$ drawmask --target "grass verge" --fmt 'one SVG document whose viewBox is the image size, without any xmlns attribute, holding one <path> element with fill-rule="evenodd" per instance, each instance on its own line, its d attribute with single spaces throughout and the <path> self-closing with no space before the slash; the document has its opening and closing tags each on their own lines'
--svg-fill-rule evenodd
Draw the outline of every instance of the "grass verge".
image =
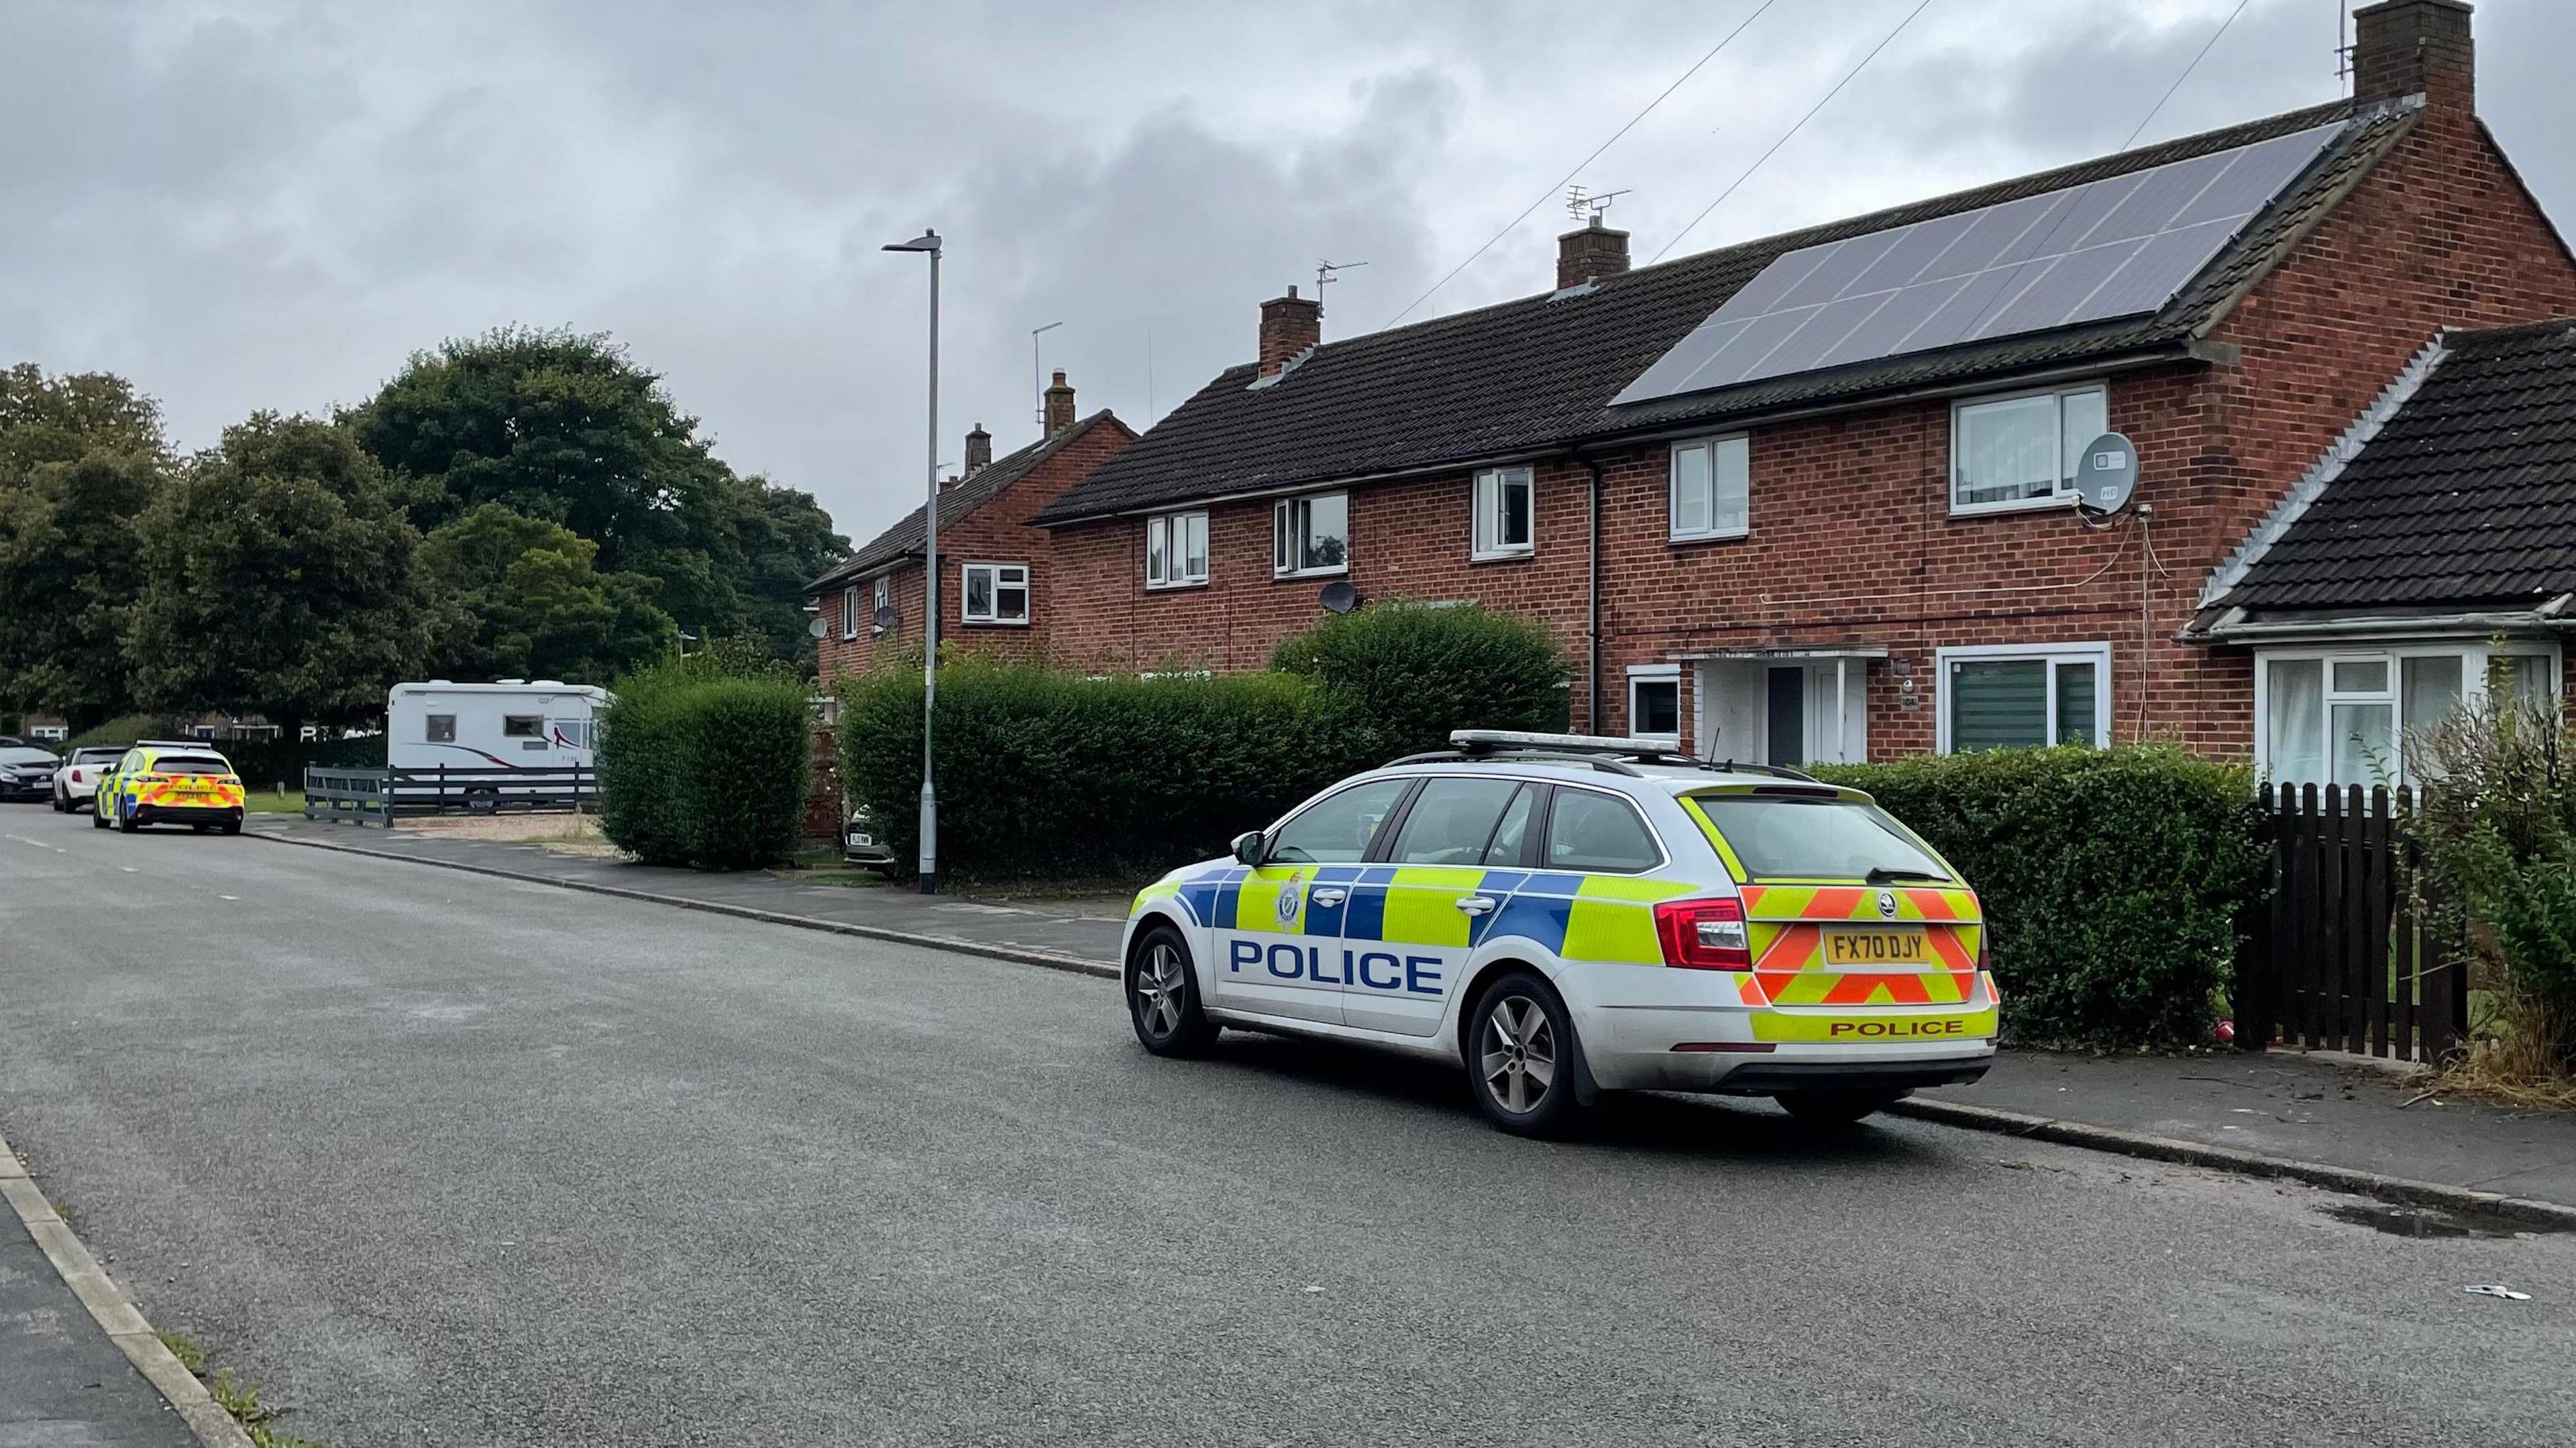
<svg viewBox="0 0 2576 1448">
<path fill-rule="evenodd" d="M 257 1448 L 325 1448 L 319 1441 L 292 1435 L 276 1425 L 288 1410 L 263 1403 L 257 1387 L 240 1381 L 230 1368 L 219 1369 L 210 1378 L 206 1371 L 207 1355 L 202 1345 L 185 1332 L 163 1331 L 156 1335 L 184 1369 L 204 1382 L 213 1400 L 238 1422 Z"/>
</svg>

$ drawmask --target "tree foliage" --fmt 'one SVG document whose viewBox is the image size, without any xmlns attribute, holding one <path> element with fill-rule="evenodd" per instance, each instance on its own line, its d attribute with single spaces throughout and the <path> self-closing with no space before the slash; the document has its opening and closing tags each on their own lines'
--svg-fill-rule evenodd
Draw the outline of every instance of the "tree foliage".
<svg viewBox="0 0 2576 1448">
<path fill-rule="evenodd" d="M 698 421 L 677 409 L 652 374 L 603 336 L 507 328 L 422 353 L 348 420 L 367 451 L 385 467 L 419 527 L 436 530 L 485 504 L 497 503 L 524 517 L 557 523 L 597 545 L 596 569 L 657 579 L 657 605 L 693 635 L 753 634 L 785 658 L 811 656 L 802 610 L 802 586 L 847 549 L 810 496 L 735 474 L 698 434 Z"/>
<path fill-rule="evenodd" d="M 145 706 L 163 711 L 253 711 L 276 721 L 350 722 L 381 713 L 388 683 L 419 668 L 431 652 L 433 619 L 413 565 L 418 539 L 376 465 L 345 429 L 327 422 L 262 413 L 226 431 L 219 446 L 197 456 L 143 513 L 138 525 L 145 579 L 127 640 L 136 693 Z"/>
<path fill-rule="evenodd" d="M 500 503 L 485 503 L 426 535 L 420 550 L 421 578 L 439 602 L 441 634 L 436 671 L 442 678 L 519 677 L 603 683 L 674 650 L 677 626 L 653 601 L 657 581 L 636 573 L 600 573 L 594 565 L 598 546 L 558 523 L 524 517 Z"/>
<path fill-rule="evenodd" d="M 0 708 L 62 711 L 78 729 L 130 708 L 133 696 L 120 644 L 142 576 L 134 523 L 165 481 L 169 461 L 155 405 L 120 378 L 99 373 L 48 378 L 31 364 L 0 371 L 0 620 Z"/>
</svg>

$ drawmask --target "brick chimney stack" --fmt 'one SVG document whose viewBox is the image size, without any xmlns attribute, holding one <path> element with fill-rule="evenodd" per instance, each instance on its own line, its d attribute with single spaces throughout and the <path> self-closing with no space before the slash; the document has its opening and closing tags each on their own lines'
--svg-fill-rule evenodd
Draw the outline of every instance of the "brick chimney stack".
<svg viewBox="0 0 2576 1448">
<path fill-rule="evenodd" d="M 1070 429 L 1076 421 L 1075 390 L 1067 383 L 1065 371 L 1053 371 L 1051 384 L 1044 393 L 1045 437 L 1052 438 Z"/>
<path fill-rule="evenodd" d="M 1559 290 L 1578 285 L 1587 280 L 1611 277 L 1625 273 L 1630 268 L 1629 233 L 1623 230 L 1607 229 L 1596 212 L 1585 227 L 1560 235 L 1555 284 Z"/>
<path fill-rule="evenodd" d="M 1288 362 L 1320 343 L 1320 300 L 1301 298 L 1293 283 L 1285 296 L 1262 302 L 1260 312 L 1258 375 L 1265 378 L 1278 374 Z"/>
<path fill-rule="evenodd" d="M 992 458 L 992 435 L 978 422 L 966 436 L 963 471 L 965 476 L 971 476 L 990 465 Z"/>
<path fill-rule="evenodd" d="M 2355 99 L 2366 102 L 2392 100 L 2422 92 L 2435 110 L 2466 116 L 2474 113 L 2474 51 L 2471 30 L 2472 7 L 2461 0 L 2388 0 L 2354 11 L 2355 30 L 2351 60 Z"/>
</svg>

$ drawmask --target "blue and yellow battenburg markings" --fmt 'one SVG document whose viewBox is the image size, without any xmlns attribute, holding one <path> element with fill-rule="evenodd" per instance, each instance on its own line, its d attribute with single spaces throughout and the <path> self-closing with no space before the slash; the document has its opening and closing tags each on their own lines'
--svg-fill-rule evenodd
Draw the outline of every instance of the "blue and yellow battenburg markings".
<svg viewBox="0 0 2576 1448">
<path fill-rule="evenodd" d="M 1526 938 L 1563 958 L 1616 963 L 1662 964 L 1652 913 L 1654 903 L 1696 893 L 1688 882 L 1569 872 L 1378 864 L 1254 869 L 1220 868 L 1193 879 L 1158 882 L 1139 894 L 1134 910 L 1171 898 L 1200 926 L 1286 936 L 1470 949 L 1495 936 Z M 1458 911 L 1455 901 L 1471 893 L 1495 898 L 1497 907 L 1481 916 Z M 1318 889 L 1340 889 L 1344 896 L 1330 905 L 1313 898 Z M 1282 914 L 1283 895 L 1292 901 Z"/>
</svg>

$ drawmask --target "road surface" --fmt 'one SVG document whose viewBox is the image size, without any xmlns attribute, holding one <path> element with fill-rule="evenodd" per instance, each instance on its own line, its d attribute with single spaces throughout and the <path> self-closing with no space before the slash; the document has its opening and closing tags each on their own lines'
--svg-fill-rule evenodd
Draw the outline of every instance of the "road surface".
<svg viewBox="0 0 2576 1448">
<path fill-rule="evenodd" d="M 0 812 L 0 1126 L 158 1327 L 184 1329 L 294 1412 L 286 1427 L 333 1444 L 1715 1444 L 2568 1443 L 2576 1428 L 2576 1237 L 2401 1238 L 2333 1218 L 2334 1195 L 1896 1121 L 1819 1137 L 1763 1104 L 1631 1099 L 1580 1145 L 1519 1142 L 1483 1127 L 1455 1075 L 1331 1047 L 1231 1035 L 1214 1061 L 1161 1063 L 1137 1049 L 1106 981 L 251 839 L 107 832 L 28 808 Z M 2509 1282 L 2527 1303 L 2466 1295 L 2475 1282 Z"/>
</svg>

